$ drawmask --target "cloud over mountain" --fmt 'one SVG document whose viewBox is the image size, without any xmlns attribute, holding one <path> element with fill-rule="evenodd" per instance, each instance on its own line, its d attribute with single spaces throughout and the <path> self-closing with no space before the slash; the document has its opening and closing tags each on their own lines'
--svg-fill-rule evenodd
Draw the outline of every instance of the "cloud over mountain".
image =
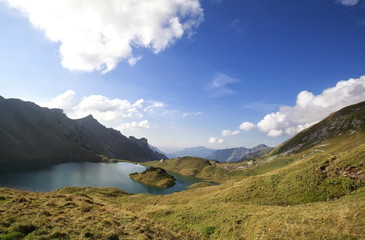
<svg viewBox="0 0 365 240">
<path fill-rule="evenodd" d="M 68 0 L 59 1 L 37 0 L 5 0 L 11 7 L 16 9 L 28 18 L 31 24 L 38 29 L 42 30 L 48 39 L 54 42 L 60 43 L 60 51 L 63 67 L 71 70 L 90 71 L 98 70 L 105 73 L 114 69 L 120 60 L 126 59 L 130 65 L 135 65 L 142 57 L 133 55 L 133 48 L 140 47 L 151 49 L 154 53 L 158 53 L 179 39 L 185 34 L 191 34 L 203 19 L 203 11 L 198 0 L 135 0 L 105 0 L 101 1 L 97 0 L 80 1 Z"/>
<path fill-rule="evenodd" d="M 145 102 L 142 98 L 133 103 L 128 100 L 117 99 L 111 99 L 101 95 L 96 95 L 86 96 L 79 100 L 75 100 L 76 93 L 70 89 L 64 93 L 56 97 L 47 103 L 40 104 L 41 106 L 51 108 L 58 108 L 63 109 L 66 115 L 71 118 L 74 119 L 82 118 L 90 114 L 96 119 L 107 126 L 111 126 L 119 130 L 131 130 L 131 131 L 143 129 L 147 129 L 151 126 L 148 120 L 126 122 L 126 119 L 139 119 L 144 117 L 143 108 L 150 108 L 151 106 L 144 106 Z"/>
<path fill-rule="evenodd" d="M 150 122 L 149 124 L 148 120 L 144 120 L 140 122 L 130 122 L 121 124 L 120 126 L 115 129 L 117 129 L 121 131 L 121 132 L 127 129 L 128 130 L 134 131 L 135 130 L 147 129 L 150 128 Z"/>
<path fill-rule="evenodd" d="M 140 99 L 133 103 L 127 100 L 117 99 L 110 99 L 106 97 L 101 95 L 97 95 L 85 96 L 81 100 L 77 101 L 73 100 L 76 94 L 73 90 L 69 90 L 64 93 L 56 97 L 47 103 L 41 104 L 43 106 L 51 108 L 59 108 L 64 110 L 67 115 L 71 118 L 75 119 L 84 117 L 90 114 L 92 114 L 95 118 L 103 123 L 115 121 L 119 119 L 138 117 L 138 118 L 143 117 L 142 111 L 144 100 Z"/>
<path fill-rule="evenodd" d="M 229 130 L 222 130 L 221 135 L 225 137 L 229 136 L 236 135 L 240 134 L 239 130 L 233 130 L 235 131 Z"/>
<path fill-rule="evenodd" d="M 212 138 L 209 138 L 208 142 L 211 143 L 219 143 L 220 144 L 225 142 L 223 141 L 225 140 L 214 137 L 210 137 Z"/>
<path fill-rule="evenodd" d="M 319 121 L 331 113 L 336 111 L 346 106 L 360 102 L 365 100 L 365 76 L 362 76 L 357 79 L 350 79 L 346 81 L 339 81 L 334 87 L 326 89 L 319 95 L 315 95 L 312 93 L 307 91 L 303 91 L 298 94 L 296 104 L 295 106 L 281 106 L 278 112 L 267 114 L 257 125 L 247 122 L 241 124 L 240 129 L 245 130 L 250 130 L 256 128 L 265 133 L 269 136 L 274 137 L 285 135 L 291 136 Z"/>
</svg>

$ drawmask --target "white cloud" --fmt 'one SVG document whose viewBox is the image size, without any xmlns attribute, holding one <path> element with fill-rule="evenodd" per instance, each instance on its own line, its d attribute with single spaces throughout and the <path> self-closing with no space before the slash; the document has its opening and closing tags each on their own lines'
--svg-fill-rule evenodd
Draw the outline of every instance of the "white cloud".
<svg viewBox="0 0 365 240">
<path fill-rule="evenodd" d="M 61 94 L 54 98 L 49 102 L 41 105 L 45 107 L 52 108 L 68 109 L 72 109 L 73 105 L 73 101 L 74 97 L 76 94 L 73 90 L 67 90 L 65 93 Z"/>
<path fill-rule="evenodd" d="M 223 141 L 225 140 L 214 137 L 210 137 L 212 138 L 209 138 L 208 142 L 211 143 L 217 143 L 221 144 L 225 142 Z"/>
<path fill-rule="evenodd" d="M 338 2 L 346 6 L 353 6 L 357 4 L 360 0 L 338 0 Z"/>
<path fill-rule="evenodd" d="M 335 87 L 325 89 L 321 94 L 317 95 L 307 91 L 303 91 L 298 94 L 296 104 L 295 106 L 284 106 L 280 107 L 279 112 L 268 114 L 257 124 L 258 129 L 263 132 L 272 137 L 275 137 L 283 135 L 287 135 L 291 136 L 304 129 L 309 127 L 329 115 L 329 114 L 349 105 L 357 103 L 365 100 L 365 75 L 357 79 L 350 79 L 346 81 L 341 81 L 337 83 Z M 248 128 L 255 126 L 252 124 L 244 123 L 240 125 L 240 129 Z"/>
<path fill-rule="evenodd" d="M 146 112 L 152 113 L 156 113 L 158 108 L 159 109 L 160 109 L 164 107 L 164 103 L 157 101 L 149 101 L 150 105 L 149 105 L 143 110 Z"/>
<path fill-rule="evenodd" d="M 144 100 L 140 99 L 133 103 L 127 100 L 115 99 L 110 99 L 104 96 L 100 95 L 93 95 L 84 97 L 79 101 L 74 101 L 75 91 L 69 90 L 64 93 L 58 96 L 47 103 L 41 104 L 42 106 L 52 108 L 59 108 L 63 109 L 65 113 L 68 117 L 76 119 L 84 117 L 91 114 L 99 121 L 104 124 L 108 122 L 116 121 L 120 119 L 139 117 L 137 118 L 143 117 L 141 110 L 143 106 Z"/>
<path fill-rule="evenodd" d="M 202 114 L 202 112 L 186 112 L 182 114 L 182 118 L 184 118 L 190 116 L 197 116 Z"/>
<path fill-rule="evenodd" d="M 234 78 L 222 73 L 217 73 L 213 79 L 208 86 L 208 90 L 211 91 L 212 95 L 212 96 L 217 97 L 233 94 L 235 93 L 235 91 L 229 88 L 227 85 L 239 82 L 240 80 Z"/>
<path fill-rule="evenodd" d="M 224 130 L 221 132 L 222 136 L 226 137 L 229 136 L 237 135 L 241 132 L 238 130 L 233 131 L 229 130 Z"/>
<path fill-rule="evenodd" d="M 182 37 L 186 32 L 189 36 L 193 31 L 203 20 L 203 11 L 198 0 L 101 0 L 76 1 L 72 0 L 53 1 L 45 0 L 5 0 L 11 7 L 16 9 L 28 18 L 31 24 L 44 32 L 47 38 L 54 42 L 60 43 L 60 51 L 63 67 L 71 70 L 90 71 L 98 70 L 105 73 L 114 69 L 120 60 L 128 59 L 129 64 L 134 65 L 141 57 L 133 57 L 133 47 L 142 47 L 150 49 L 157 54 Z"/>
<path fill-rule="evenodd" d="M 248 131 L 252 130 L 256 128 L 256 125 L 250 122 L 243 122 L 239 127 L 239 129 L 246 131 Z"/>
<path fill-rule="evenodd" d="M 121 131 L 121 132 L 125 130 L 135 131 L 136 130 L 146 129 L 150 128 L 150 124 L 149 124 L 148 120 L 144 120 L 138 123 L 138 122 L 123 123 L 118 127 L 116 129 Z"/>
<path fill-rule="evenodd" d="M 129 57 L 128 59 L 128 63 L 130 66 L 134 66 L 138 61 L 142 59 L 142 56 L 138 56 L 136 57 Z"/>
</svg>

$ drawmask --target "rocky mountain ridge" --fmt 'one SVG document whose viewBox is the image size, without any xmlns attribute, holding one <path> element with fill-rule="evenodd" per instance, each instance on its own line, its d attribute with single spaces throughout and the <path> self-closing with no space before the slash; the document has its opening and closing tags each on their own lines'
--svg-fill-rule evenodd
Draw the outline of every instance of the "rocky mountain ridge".
<svg viewBox="0 0 365 240">
<path fill-rule="evenodd" d="M 359 133 L 365 133 L 365 101 L 348 106 L 338 111 L 331 114 L 327 117 L 318 123 L 300 132 L 296 135 L 278 146 L 272 151 L 272 154 L 282 154 L 280 155 L 293 154 L 308 149 L 320 143 L 325 140 L 330 138 Z"/>
<path fill-rule="evenodd" d="M 218 150 L 207 156 L 206 157 L 207 159 L 220 161 L 221 162 L 236 162 L 241 161 L 246 159 L 245 157 L 249 155 L 250 154 L 256 153 L 264 149 L 268 149 L 269 147 L 263 144 L 261 144 L 251 148 L 246 148 L 242 147 L 236 148 L 230 148 L 226 149 Z"/>
<path fill-rule="evenodd" d="M 151 150 L 148 145 L 147 138 L 137 139 L 133 137 L 127 137 L 112 128 L 106 128 L 90 115 L 84 118 L 75 120 L 70 119 L 65 115 L 61 109 L 53 109 L 43 108 L 31 102 L 27 102 L 17 99 L 6 99 L 0 96 L 0 162 L 28 161 L 33 159 L 65 159 L 75 161 L 99 161 L 102 156 L 109 158 L 115 158 L 139 162 L 161 159 L 167 159 L 164 155 Z"/>
</svg>

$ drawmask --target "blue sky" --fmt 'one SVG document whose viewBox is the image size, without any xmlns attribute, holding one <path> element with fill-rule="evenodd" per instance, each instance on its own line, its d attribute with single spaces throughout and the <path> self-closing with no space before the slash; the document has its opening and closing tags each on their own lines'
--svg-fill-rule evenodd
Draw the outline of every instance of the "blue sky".
<svg viewBox="0 0 365 240">
<path fill-rule="evenodd" d="M 68 117 L 78 118 L 91 114 L 106 126 L 116 128 L 126 136 L 146 137 L 151 144 L 161 148 L 176 147 L 206 146 L 210 148 L 250 147 L 263 143 L 273 147 L 299 131 L 315 123 L 330 113 L 350 104 L 365 100 L 365 55 L 365 0 L 359 0 L 274 0 L 192 0 L 180 1 L 176 0 L 134 1 L 124 1 L 118 5 L 117 0 L 91 1 L 80 4 L 67 0 L 58 2 L 59 6 L 53 6 L 48 1 L 0 0 L 0 95 L 9 98 L 17 98 L 35 102 L 43 106 L 63 108 Z"/>
</svg>

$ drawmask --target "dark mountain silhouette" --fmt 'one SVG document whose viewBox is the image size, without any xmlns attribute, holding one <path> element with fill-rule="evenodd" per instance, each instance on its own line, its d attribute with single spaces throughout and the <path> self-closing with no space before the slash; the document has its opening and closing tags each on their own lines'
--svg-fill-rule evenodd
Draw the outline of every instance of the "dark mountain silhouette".
<svg viewBox="0 0 365 240">
<path fill-rule="evenodd" d="M 0 96 L 0 162 L 10 162 L 38 160 L 51 161 L 100 161 L 103 157 L 120 159 L 141 162 L 159 159 L 167 159 L 164 155 L 151 150 L 148 145 L 147 139 L 143 138 L 139 139 L 124 136 L 120 132 L 102 125 L 90 115 L 84 118 L 75 120 L 70 119 L 59 109 L 53 109 L 43 108 L 31 102 L 26 102 L 16 99 L 5 99 Z"/>
</svg>

